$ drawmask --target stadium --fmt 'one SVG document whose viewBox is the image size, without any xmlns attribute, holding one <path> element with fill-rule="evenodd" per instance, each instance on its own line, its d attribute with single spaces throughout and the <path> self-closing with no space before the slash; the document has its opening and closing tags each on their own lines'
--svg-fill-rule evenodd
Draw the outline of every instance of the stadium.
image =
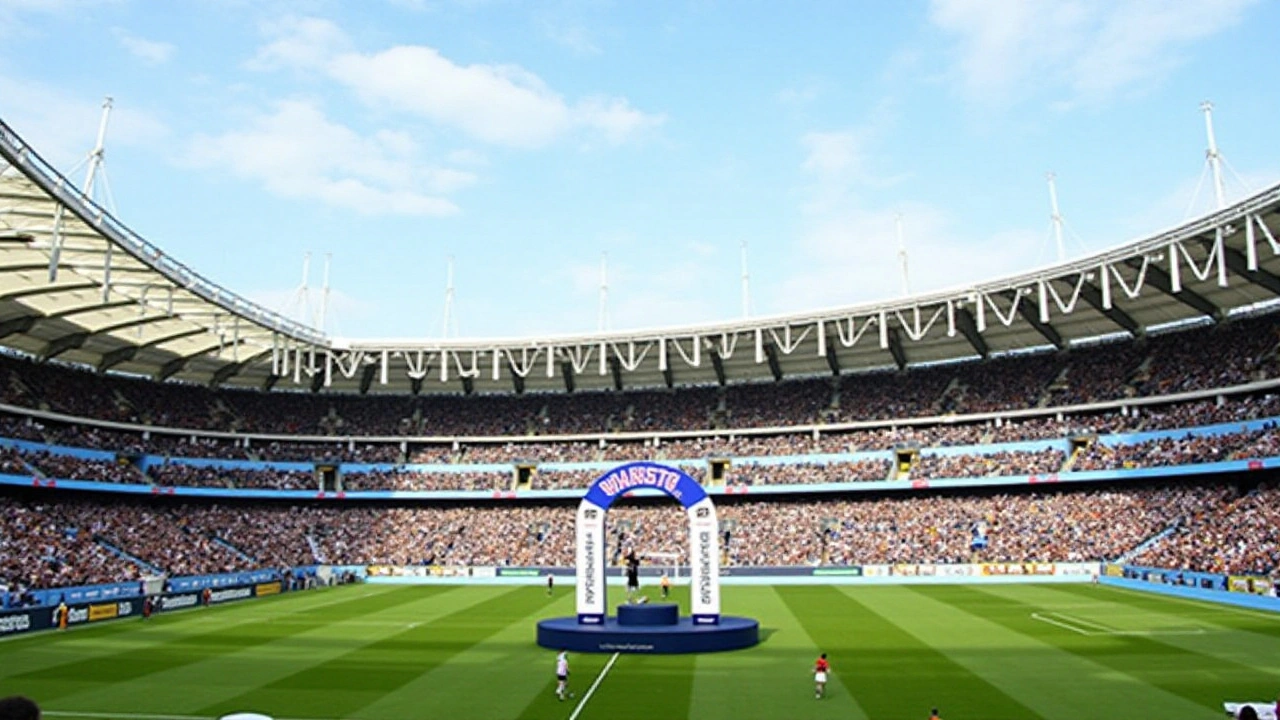
<svg viewBox="0 0 1280 720">
<path fill-rule="evenodd" d="M 1280 480 L 1280 184 L 1177 226 L 1094 254 L 952 290 L 802 313 L 652 330 L 494 340 L 339 340 L 217 285 L 129 228 L 0 119 L 0 654 L 0 695 L 28 695 L 53 719 L 214 720 L 241 712 L 296 720 L 474 718 L 905 718 L 939 707 L 946 718 L 1107 718 L 1139 712 L 1170 718 L 1221 718 L 1225 702 L 1274 702 L 1280 686 Z M 533 642 L 537 622 L 574 611 L 576 508 L 596 478 L 634 461 L 661 463 L 695 479 L 715 502 L 724 611 L 759 618 L 760 645 L 721 654 L 574 653 L 571 697 L 557 697 L 552 653 Z M 614 505 L 605 536 L 609 584 L 621 584 L 626 554 L 641 552 L 642 600 L 657 602 L 662 579 L 687 615 L 692 561 L 680 507 L 639 491 Z M 832 658 L 832 681 L 815 704 L 811 668 L 820 652 Z"/>
</svg>

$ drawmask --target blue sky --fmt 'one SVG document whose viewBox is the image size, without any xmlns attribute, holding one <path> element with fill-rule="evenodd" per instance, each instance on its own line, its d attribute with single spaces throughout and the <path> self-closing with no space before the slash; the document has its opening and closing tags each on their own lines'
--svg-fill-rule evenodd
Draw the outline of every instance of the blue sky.
<svg viewBox="0 0 1280 720">
<path fill-rule="evenodd" d="M 741 318 L 740 245 L 747 242 L 752 316 L 811 310 L 900 296 L 895 217 L 901 214 L 913 292 L 936 290 L 1028 269 L 1054 260 L 1045 171 L 1055 171 L 1071 256 L 1144 236 L 1211 208 L 1213 189 L 1202 178 L 1206 142 L 1200 101 L 1210 99 L 1232 198 L 1280 181 L 1278 5 L 1261 1 L 937 0 L 930 2 L 641 2 L 457 0 L 263 1 L 0 0 L 0 115 L 56 166 L 82 181 L 81 159 L 93 145 L 103 95 L 115 98 L 105 152 L 110 201 L 125 224 L 208 277 L 275 310 L 291 310 L 305 252 L 313 253 L 311 285 L 319 287 L 323 254 L 333 253 L 330 333 L 344 338 L 442 337 L 447 258 L 455 262 L 454 337 L 519 337 L 596 331 L 602 253 L 608 256 L 608 328 L 626 330 Z"/>
</svg>

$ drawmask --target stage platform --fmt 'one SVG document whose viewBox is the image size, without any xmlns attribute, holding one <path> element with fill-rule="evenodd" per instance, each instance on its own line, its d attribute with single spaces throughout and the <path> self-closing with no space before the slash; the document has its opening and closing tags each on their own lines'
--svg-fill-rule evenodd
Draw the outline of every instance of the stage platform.
<svg viewBox="0 0 1280 720">
<path fill-rule="evenodd" d="M 759 623 L 755 619 L 723 615 L 716 625 L 695 625 L 689 617 L 679 618 L 676 605 L 619 605 L 619 615 L 607 617 L 602 625 L 580 624 L 576 616 L 549 619 L 538 622 L 537 643 L 544 648 L 574 652 L 676 654 L 727 651 L 751 647 L 759 643 Z"/>
</svg>

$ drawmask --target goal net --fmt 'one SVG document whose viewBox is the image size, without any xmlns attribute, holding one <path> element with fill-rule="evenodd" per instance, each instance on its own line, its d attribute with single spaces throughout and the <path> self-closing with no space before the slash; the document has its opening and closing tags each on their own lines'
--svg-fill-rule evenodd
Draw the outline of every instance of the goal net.
<svg viewBox="0 0 1280 720">
<path fill-rule="evenodd" d="M 647 552 L 642 555 L 649 566 L 658 570 L 658 576 L 653 579 L 654 584 L 662 574 L 666 574 L 671 580 L 672 584 L 676 584 L 682 575 L 681 554 L 673 552 Z M 684 575 L 688 576 L 687 570 Z"/>
</svg>

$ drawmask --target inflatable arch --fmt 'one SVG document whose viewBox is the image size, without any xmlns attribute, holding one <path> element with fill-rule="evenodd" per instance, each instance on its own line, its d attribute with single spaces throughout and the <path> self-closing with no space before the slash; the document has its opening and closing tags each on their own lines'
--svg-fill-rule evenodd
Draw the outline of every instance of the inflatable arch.
<svg viewBox="0 0 1280 720">
<path fill-rule="evenodd" d="M 677 500 L 684 507 L 689 520 L 692 611 L 692 620 L 695 625 L 716 625 L 720 620 L 719 557 L 719 532 L 715 507 L 705 489 L 693 478 L 679 469 L 651 462 L 633 462 L 610 470 L 595 481 L 580 502 L 576 519 L 577 617 L 580 624 L 604 624 L 607 612 L 605 520 L 609 507 L 620 497 L 634 490 L 657 490 Z"/>
</svg>

